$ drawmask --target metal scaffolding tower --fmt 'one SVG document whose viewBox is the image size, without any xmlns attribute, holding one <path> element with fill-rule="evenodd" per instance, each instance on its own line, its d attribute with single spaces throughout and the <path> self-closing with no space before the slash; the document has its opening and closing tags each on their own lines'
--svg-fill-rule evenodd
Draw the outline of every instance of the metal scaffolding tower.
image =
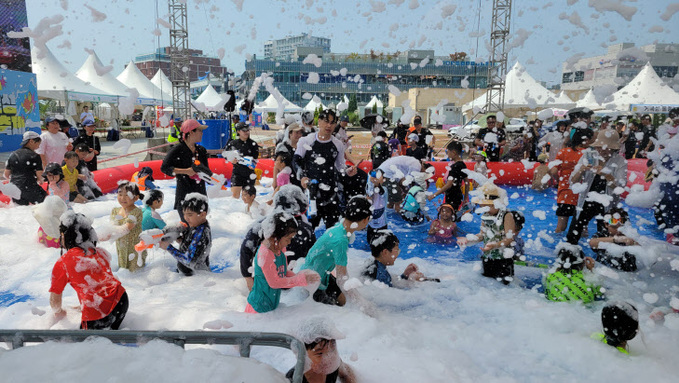
<svg viewBox="0 0 679 383">
<path fill-rule="evenodd" d="M 185 0 L 168 0 L 170 19 L 170 79 L 172 83 L 172 89 L 174 116 L 184 119 L 189 119 L 191 114 L 190 105 L 191 98 L 190 93 L 189 65 L 190 61 L 188 46 L 188 33 L 187 6 Z"/>
<path fill-rule="evenodd" d="M 507 42 L 510 29 L 511 7 L 512 0 L 493 0 L 493 6 L 490 47 L 491 47 L 490 66 L 488 72 L 485 112 L 495 112 L 504 110 L 505 82 L 507 71 L 507 61 L 508 55 L 507 46 Z"/>
</svg>

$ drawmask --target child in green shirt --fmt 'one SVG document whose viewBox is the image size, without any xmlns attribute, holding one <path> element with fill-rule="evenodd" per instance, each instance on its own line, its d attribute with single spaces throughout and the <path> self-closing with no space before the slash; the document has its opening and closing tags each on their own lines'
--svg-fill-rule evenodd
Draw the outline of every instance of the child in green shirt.
<svg viewBox="0 0 679 383">
<path fill-rule="evenodd" d="M 349 279 L 347 272 L 347 252 L 350 239 L 355 231 L 364 230 L 372 217 L 371 204 L 368 199 L 362 196 L 356 196 L 349 201 L 345 210 L 344 219 L 328 230 L 318 239 L 309 251 L 303 269 L 315 270 L 320 276 L 320 286 L 313 296 L 315 301 L 327 304 L 342 306 L 346 303 L 346 291 L 343 284 Z M 334 270 L 335 276 L 330 274 Z"/>
</svg>

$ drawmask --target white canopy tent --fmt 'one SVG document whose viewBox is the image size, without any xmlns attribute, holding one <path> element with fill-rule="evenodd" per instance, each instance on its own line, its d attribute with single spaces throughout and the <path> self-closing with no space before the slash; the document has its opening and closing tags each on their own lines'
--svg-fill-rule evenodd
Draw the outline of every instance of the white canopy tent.
<svg viewBox="0 0 679 383">
<path fill-rule="evenodd" d="M 660 79 L 651 65 L 647 63 L 637 76 L 624 87 L 616 92 L 612 96 L 612 102 L 604 105 L 607 109 L 625 110 L 626 111 L 630 109 L 630 105 L 635 104 L 675 104 L 679 105 L 679 94 L 667 85 L 664 81 Z"/>
<path fill-rule="evenodd" d="M 98 57 L 95 52 L 91 52 L 86 60 L 80 68 L 75 74 L 79 78 L 85 82 L 107 92 L 121 97 L 125 97 L 129 96 L 128 87 L 120 82 L 110 73 L 110 69 L 106 69 Z"/>
<path fill-rule="evenodd" d="M 376 96 L 373 96 L 370 101 L 366 104 L 365 109 L 372 109 L 374 105 L 376 105 L 378 113 L 382 113 L 384 105 Z"/>
<path fill-rule="evenodd" d="M 534 109 L 551 107 L 552 108 L 572 108 L 575 104 L 567 95 L 563 94 L 557 95 L 545 88 L 526 72 L 525 68 L 517 61 L 506 76 L 505 85 L 505 109 L 510 109 L 523 108 Z M 486 93 L 462 107 L 463 113 L 474 108 L 483 108 L 486 103 Z"/>
<path fill-rule="evenodd" d="M 304 108 L 305 111 L 308 111 L 313 112 L 318 109 L 319 106 L 322 106 L 323 110 L 324 109 L 328 108 L 321 101 L 317 102 L 315 101 L 316 97 L 313 97 L 307 104 Z"/>
<path fill-rule="evenodd" d="M 600 110 L 604 108 L 601 104 L 597 102 L 596 97 L 591 87 L 588 91 L 580 100 L 576 101 L 576 107 L 585 107 L 591 110 Z"/>
<path fill-rule="evenodd" d="M 31 50 L 32 62 L 32 70 L 35 75 L 36 73 L 38 92 L 39 97 L 61 100 L 65 103 L 69 101 L 113 102 L 117 102 L 117 96 L 87 83 L 68 71 L 56 58 L 47 47 L 43 49 L 36 47 Z"/>
<path fill-rule="evenodd" d="M 151 80 L 152 83 L 164 93 L 170 96 L 172 95 L 172 84 L 168 77 L 163 72 L 160 68 Z"/>
<path fill-rule="evenodd" d="M 254 107 L 259 112 L 277 112 L 279 107 L 279 103 L 271 93 L 264 101 Z M 281 101 L 283 106 L 284 112 L 289 112 L 293 113 L 297 112 L 301 112 L 304 110 L 302 108 L 294 104 L 281 95 L 282 100 Z"/>
<path fill-rule="evenodd" d="M 212 86 L 208 85 L 206 88 L 196 100 L 194 100 L 194 104 L 202 104 L 205 106 L 205 110 L 210 111 L 222 111 L 227 100 L 227 95 L 222 95 L 218 94 Z"/>
<path fill-rule="evenodd" d="M 145 99 L 143 104 L 152 104 L 162 102 L 166 104 L 172 104 L 172 96 L 162 92 L 137 68 L 133 61 L 130 61 L 126 67 L 116 78 L 119 81 L 129 88 L 136 88 L 139 93 L 139 98 Z"/>
</svg>

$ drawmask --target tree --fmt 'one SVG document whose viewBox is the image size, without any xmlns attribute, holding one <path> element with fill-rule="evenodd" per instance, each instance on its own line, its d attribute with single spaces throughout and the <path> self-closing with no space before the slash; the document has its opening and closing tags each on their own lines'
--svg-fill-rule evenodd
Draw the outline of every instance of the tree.
<svg viewBox="0 0 679 383">
<path fill-rule="evenodd" d="M 356 112 L 358 108 L 357 105 L 357 98 L 355 93 L 352 93 L 350 97 L 347 111 L 350 112 Z"/>
<path fill-rule="evenodd" d="M 378 112 L 377 103 L 376 103 L 374 104 L 373 104 L 371 112 L 374 114 L 376 114 Z"/>
</svg>

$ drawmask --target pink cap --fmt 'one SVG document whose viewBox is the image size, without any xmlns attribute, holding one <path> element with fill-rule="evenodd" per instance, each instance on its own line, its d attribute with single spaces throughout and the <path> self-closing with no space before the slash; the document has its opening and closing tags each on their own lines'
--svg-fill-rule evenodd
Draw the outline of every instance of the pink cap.
<svg viewBox="0 0 679 383">
<path fill-rule="evenodd" d="M 184 133 L 188 133 L 196 129 L 204 130 L 209 126 L 205 125 L 201 125 L 197 120 L 193 119 L 187 119 L 182 123 L 181 128 L 181 132 Z"/>
</svg>

